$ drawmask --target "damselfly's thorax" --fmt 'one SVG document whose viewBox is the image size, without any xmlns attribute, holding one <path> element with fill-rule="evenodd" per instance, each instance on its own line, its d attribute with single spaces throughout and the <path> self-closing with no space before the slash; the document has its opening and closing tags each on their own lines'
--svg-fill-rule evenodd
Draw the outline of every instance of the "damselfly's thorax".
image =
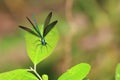
<svg viewBox="0 0 120 80">
<path fill-rule="evenodd" d="M 41 45 L 46 46 L 47 43 L 43 37 L 40 41 L 41 41 Z"/>
</svg>

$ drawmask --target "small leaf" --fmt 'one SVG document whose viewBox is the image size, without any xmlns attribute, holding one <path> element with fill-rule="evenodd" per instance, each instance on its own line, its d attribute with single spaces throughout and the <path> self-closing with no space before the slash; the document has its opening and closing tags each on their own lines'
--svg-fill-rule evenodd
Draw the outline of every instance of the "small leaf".
<svg viewBox="0 0 120 80">
<path fill-rule="evenodd" d="M 44 74 L 43 73 L 42 78 L 44 80 L 48 80 L 48 75 Z"/>
<path fill-rule="evenodd" d="M 43 60 L 51 54 L 56 46 L 58 39 L 59 35 L 58 37 L 58 32 L 55 26 L 47 35 L 45 38 L 45 40 L 47 43 L 47 45 L 45 46 L 42 45 L 40 39 L 41 41 L 41 39 L 37 37 L 32 35 L 33 34 L 26 33 L 25 40 L 26 38 L 26 43 L 27 51 L 28 55 L 34 64 L 37 64 Z M 43 32 L 43 27 L 39 27 L 41 32 Z"/>
<path fill-rule="evenodd" d="M 116 80 L 120 80 L 120 62 L 117 66 L 116 70 L 115 79 Z"/>
<path fill-rule="evenodd" d="M 38 80 L 37 77 L 36 77 L 31 73 L 29 72 L 25 69 L 16 69 L 18 70 L 8 71 L 10 72 L 5 72 L 0 74 L 0 80 Z"/>
<path fill-rule="evenodd" d="M 90 65 L 85 63 L 80 63 L 82 64 L 79 64 L 73 67 L 66 72 L 62 74 L 63 75 L 59 77 L 58 80 L 82 80 L 86 77 L 90 70 Z"/>
</svg>

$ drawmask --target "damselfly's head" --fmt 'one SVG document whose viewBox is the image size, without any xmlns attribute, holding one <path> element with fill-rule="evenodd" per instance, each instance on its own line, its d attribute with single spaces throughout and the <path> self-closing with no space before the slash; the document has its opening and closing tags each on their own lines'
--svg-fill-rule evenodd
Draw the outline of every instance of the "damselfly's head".
<svg viewBox="0 0 120 80">
<path fill-rule="evenodd" d="M 27 17 L 26 17 L 28 21 L 29 21 L 32 26 L 34 30 L 33 32 L 33 30 L 23 26 L 18 26 L 21 28 L 26 31 L 39 38 L 40 38 L 41 45 L 45 46 L 47 43 L 45 40 L 46 35 L 49 33 L 56 24 L 58 21 L 56 20 L 50 23 L 51 18 L 52 16 L 52 12 L 50 12 L 45 20 L 43 27 L 43 33 L 40 32 L 39 27 L 35 18 L 33 14 L 32 18 L 34 22 L 34 23 Z"/>
</svg>

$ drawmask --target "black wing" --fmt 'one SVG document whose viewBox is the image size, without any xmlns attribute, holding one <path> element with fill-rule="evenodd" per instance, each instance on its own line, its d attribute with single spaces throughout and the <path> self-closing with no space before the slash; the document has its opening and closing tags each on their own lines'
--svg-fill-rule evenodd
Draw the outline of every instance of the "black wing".
<svg viewBox="0 0 120 80">
<path fill-rule="evenodd" d="M 53 22 L 46 26 L 46 27 L 43 32 L 43 37 L 45 37 L 56 24 L 58 21 L 57 20 Z"/>
<path fill-rule="evenodd" d="M 26 17 L 27 19 L 31 24 L 36 32 L 39 33 L 39 32 L 35 26 L 32 22 L 28 17 Z"/>
<path fill-rule="evenodd" d="M 46 18 L 44 24 L 44 30 L 50 22 L 52 16 L 52 12 L 50 12 Z"/>
<path fill-rule="evenodd" d="M 28 28 L 23 26 L 19 26 L 20 28 L 36 36 L 39 37 L 39 35 L 35 33 L 35 32 Z"/>
</svg>

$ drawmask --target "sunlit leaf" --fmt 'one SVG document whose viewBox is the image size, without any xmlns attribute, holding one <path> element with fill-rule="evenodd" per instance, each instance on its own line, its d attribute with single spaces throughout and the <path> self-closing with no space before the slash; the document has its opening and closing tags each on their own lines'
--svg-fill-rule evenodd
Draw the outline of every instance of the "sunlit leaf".
<svg viewBox="0 0 120 80">
<path fill-rule="evenodd" d="M 36 76 L 35 76 L 31 73 L 29 72 L 25 69 L 16 69 L 18 70 L 8 71 L 10 72 L 5 72 L 0 74 L 0 80 L 38 80 Z"/>
<path fill-rule="evenodd" d="M 120 64 L 118 64 L 116 70 L 115 80 L 120 80 Z"/>
<path fill-rule="evenodd" d="M 45 36 L 45 40 L 47 43 L 47 45 L 45 46 L 42 45 L 40 41 L 40 38 L 37 37 L 31 34 L 27 33 L 26 32 L 26 36 L 25 39 L 26 37 L 26 42 L 27 52 L 30 58 L 34 64 L 37 64 L 43 60 L 51 54 L 56 46 L 58 39 L 58 33 L 56 29 L 56 27 L 55 27 Z M 41 30 L 42 33 L 43 31 L 43 27 L 42 26 L 38 28 L 42 29 Z"/>
<path fill-rule="evenodd" d="M 42 78 L 44 80 L 48 80 L 48 75 L 44 74 L 43 73 Z"/>
<path fill-rule="evenodd" d="M 82 64 L 79 64 L 73 67 L 66 72 L 62 74 L 63 75 L 59 77 L 58 80 L 82 80 L 86 77 L 90 70 L 90 65 L 85 63 L 80 63 Z"/>
</svg>

